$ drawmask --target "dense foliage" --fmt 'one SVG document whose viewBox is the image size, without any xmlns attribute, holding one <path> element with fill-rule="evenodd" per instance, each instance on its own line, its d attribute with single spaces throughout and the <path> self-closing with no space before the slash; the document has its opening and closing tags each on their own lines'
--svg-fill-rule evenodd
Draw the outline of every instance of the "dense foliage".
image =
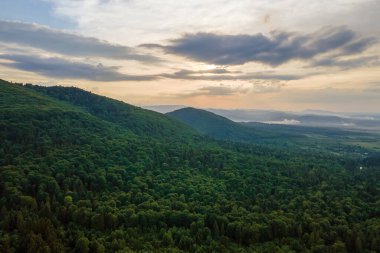
<svg viewBox="0 0 380 253">
<path fill-rule="evenodd" d="M 202 133 L 206 135 L 219 140 L 258 144 L 276 148 L 281 147 L 286 148 L 307 150 L 313 152 L 323 150 L 327 150 L 339 154 L 355 154 L 359 155 L 368 152 L 367 148 L 380 153 L 380 136 L 378 132 L 359 132 L 354 130 L 334 128 L 308 127 L 295 125 L 267 124 L 252 122 L 242 122 L 238 123 L 221 116 L 205 110 L 192 108 L 181 108 L 166 114 L 192 127 Z"/>
<path fill-rule="evenodd" d="M 50 88 L 29 87 L 0 82 L 0 252 L 7 252 L 357 252 L 378 252 L 380 248 L 380 155 L 373 153 L 365 157 L 353 155 L 349 157 L 325 152 L 310 152 L 226 142 L 217 142 L 199 135 L 191 129 L 167 117 L 73 88 L 54 87 Z"/>
<path fill-rule="evenodd" d="M 249 128 L 242 125 L 238 123 L 232 121 L 226 118 L 208 111 L 204 110 L 187 107 L 166 114 L 187 124 L 198 130 L 200 132 L 208 135 L 214 138 L 222 140 L 235 141 L 252 143 L 265 143 L 272 142 L 279 136 L 273 132 L 266 131 Z"/>
</svg>

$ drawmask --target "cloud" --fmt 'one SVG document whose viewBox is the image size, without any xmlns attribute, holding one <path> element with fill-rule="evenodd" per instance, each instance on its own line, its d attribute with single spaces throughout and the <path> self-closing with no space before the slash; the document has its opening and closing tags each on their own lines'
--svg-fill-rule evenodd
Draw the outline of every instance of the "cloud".
<svg viewBox="0 0 380 253">
<path fill-rule="evenodd" d="M 360 57 L 352 59 L 348 59 L 344 60 L 335 58 L 325 58 L 318 60 L 313 61 L 311 65 L 314 66 L 334 67 L 338 67 L 343 69 L 347 69 L 361 67 L 375 66 L 380 65 L 379 57 L 377 56 L 368 56 L 364 57 Z"/>
<path fill-rule="evenodd" d="M 374 38 L 361 38 L 355 33 L 345 27 L 336 27 L 334 28 L 324 28 L 314 33 L 303 35 L 285 32 L 272 32 L 269 37 L 262 34 L 248 35 L 224 35 L 209 33 L 203 33 L 187 34 L 178 39 L 171 40 L 169 45 L 149 44 L 141 45 L 148 48 L 160 48 L 169 53 L 186 57 L 196 61 L 219 65 L 238 65 L 250 62 L 257 62 L 272 66 L 277 66 L 296 59 L 305 60 L 310 60 L 314 57 L 321 54 L 333 52 L 345 55 L 361 53 L 376 42 Z"/>
<path fill-rule="evenodd" d="M 82 36 L 51 29 L 47 27 L 34 24 L 17 22 L 1 21 L 0 19 L 0 41 L 6 43 L 15 43 L 19 45 L 31 47 L 65 55 L 81 57 L 98 57 L 123 60 L 133 60 L 147 62 L 153 62 L 158 61 L 158 58 L 151 56 L 138 54 L 134 52 L 134 49 L 124 46 L 111 44 L 105 41 L 94 38 Z"/>
<path fill-rule="evenodd" d="M 177 72 L 176 73 L 176 74 L 184 76 L 188 75 L 201 74 L 232 74 L 241 73 L 241 71 L 231 71 L 224 68 L 213 68 L 215 69 L 198 70 L 199 71 L 187 70 L 181 70 Z"/>
<path fill-rule="evenodd" d="M 376 39 L 372 37 L 368 38 L 363 38 L 358 40 L 343 47 L 342 50 L 343 54 L 356 54 L 356 53 L 364 51 L 371 46 L 377 42 L 377 39 Z"/>
<path fill-rule="evenodd" d="M 364 91 L 369 92 L 373 94 L 378 94 L 380 97 L 380 82 L 376 81 L 378 82 L 371 82 L 369 87 L 364 90 Z"/>
<path fill-rule="evenodd" d="M 6 60 L 8 61 L 0 61 L 0 64 L 8 67 L 12 67 L 20 70 L 38 73 L 45 76 L 50 77 L 68 79 L 84 79 L 96 81 L 102 81 L 106 82 L 111 81 L 147 81 L 156 79 L 158 77 L 150 76 L 144 76 L 128 75 L 118 72 L 118 67 L 107 67 L 100 64 L 96 66 L 84 63 L 70 61 L 62 58 L 52 57 L 54 58 L 47 58 L 31 55 L 22 55 L 0 54 L 0 59 Z"/>
<path fill-rule="evenodd" d="M 241 80 L 251 80 L 255 79 L 268 80 L 296 80 L 301 79 L 305 77 L 305 75 L 280 74 L 271 71 L 251 73 L 243 73 L 239 71 L 229 71 L 225 69 L 217 68 L 218 69 L 196 71 L 186 70 L 180 70 L 176 72 L 169 74 L 162 74 L 159 76 L 166 78 L 172 79 L 189 80 L 217 81 L 226 81 L 230 80 L 234 81 Z M 310 74 L 306 76 L 314 75 Z"/>
<path fill-rule="evenodd" d="M 361 89 L 347 88 L 346 89 L 340 88 L 328 88 L 308 90 L 291 90 L 286 94 L 286 98 L 296 103 L 311 104 L 336 105 L 340 105 L 355 108 L 359 108 L 363 105 L 371 104 L 375 107 L 379 101 L 379 97 L 380 89 L 376 91 L 373 86 L 368 88 Z"/>
<path fill-rule="evenodd" d="M 99 64 L 97 66 L 81 62 L 68 60 L 63 58 L 55 57 L 43 57 L 31 54 L 25 54 L 21 50 L 19 54 L 14 54 L 8 53 L 0 54 L 0 59 L 7 60 L 0 63 L 1 65 L 25 71 L 37 73 L 48 77 L 72 79 L 80 79 L 98 81 L 105 81 L 109 82 L 116 81 L 150 81 L 165 78 L 171 79 L 186 80 L 220 81 L 227 80 L 297 80 L 306 76 L 300 75 L 295 75 L 279 74 L 272 71 L 252 73 L 245 74 L 239 71 L 230 71 L 226 69 L 220 68 L 196 71 L 188 70 L 180 70 L 171 74 L 166 73 L 151 75 L 129 75 L 118 72 L 119 67 L 110 67 Z"/>
<path fill-rule="evenodd" d="M 241 33 L 249 34 L 253 32 L 266 32 L 270 29 L 300 31 L 310 32 L 327 25 L 333 25 L 337 26 L 346 25 L 356 31 L 371 35 L 379 32 L 378 26 L 380 19 L 378 12 L 380 8 L 380 0 L 329 0 L 309 1 L 284 0 L 280 1 L 260 0 L 241 0 L 238 5 L 235 1 L 217 0 L 200 0 L 182 1 L 164 0 L 160 1 L 148 0 L 143 1 L 129 0 L 114 0 L 110 1 L 96 0 L 44 0 L 52 3 L 53 7 L 52 13 L 65 20 L 69 20 L 77 25 L 77 30 L 105 38 L 112 37 L 117 41 L 121 41 L 127 39 L 128 43 L 134 44 L 162 41 L 184 32 L 195 33 L 200 31 L 205 32 L 232 34 Z"/>
<path fill-rule="evenodd" d="M 262 123 L 272 124 L 276 124 L 289 125 L 296 125 L 300 124 L 300 121 L 293 119 L 282 119 L 284 120 L 276 121 L 266 121 Z"/>
<path fill-rule="evenodd" d="M 284 85 L 284 83 L 278 80 L 256 80 L 251 82 L 252 84 L 252 90 L 256 93 L 267 93 L 276 92 L 280 90 Z"/>
<path fill-rule="evenodd" d="M 185 93 L 177 95 L 175 96 L 182 98 L 187 98 L 201 96 L 229 96 L 239 94 L 244 94 L 250 91 L 249 90 L 249 89 L 242 86 L 237 86 L 235 87 L 221 84 L 218 86 L 208 86 L 202 87 L 198 89 L 195 91 Z"/>
<path fill-rule="evenodd" d="M 247 93 L 248 91 L 248 89 L 240 86 L 236 87 L 233 87 L 221 85 L 219 86 L 208 86 L 200 88 L 198 91 L 204 94 L 212 96 L 227 96 L 239 93 Z"/>
<path fill-rule="evenodd" d="M 251 82 L 253 83 L 249 86 L 242 86 L 244 85 L 234 86 L 221 84 L 217 86 L 205 86 L 198 89 L 194 91 L 188 92 L 183 93 L 175 96 L 182 98 L 186 98 L 202 96 L 227 96 L 247 94 L 251 92 L 258 93 L 265 93 L 276 92 L 280 90 L 284 84 L 282 82 L 275 80 L 259 80 Z"/>
</svg>

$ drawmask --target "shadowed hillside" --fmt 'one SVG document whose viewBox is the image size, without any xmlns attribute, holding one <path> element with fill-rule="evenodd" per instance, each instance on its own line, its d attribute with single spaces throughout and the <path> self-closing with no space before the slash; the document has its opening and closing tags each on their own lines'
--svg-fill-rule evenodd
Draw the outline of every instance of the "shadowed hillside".
<svg viewBox="0 0 380 253">
<path fill-rule="evenodd" d="M 187 107 L 166 114 L 187 124 L 202 133 L 210 136 L 217 139 L 235 141 L 256 143 L 260 143 L 264 142 L 266 138 L 271 138 L 275 136 L 275 135 L 269 132 L 257 131 L 251 128 L 248 128 L 221 116 L 215 114 L 205 110 L 198 109 Z"/>
<path fill-rule="evenodd" d="M 163 115 L 149 110 L 144 109 L 102 96 L 97 95 L 74 87 L 62 87 L 58 86 L 52 87 L 47 87 L 27 85 L 28 88 L 37 92 L 70 104 L 77 106 L 90 114 L 95 116 L 103 120 L 117 124 L 128 129 L 136 134 L 141 135 L 162 138 L 182 138 L 197 134 L 194 130 L 181 123 Z"/>
</svg>

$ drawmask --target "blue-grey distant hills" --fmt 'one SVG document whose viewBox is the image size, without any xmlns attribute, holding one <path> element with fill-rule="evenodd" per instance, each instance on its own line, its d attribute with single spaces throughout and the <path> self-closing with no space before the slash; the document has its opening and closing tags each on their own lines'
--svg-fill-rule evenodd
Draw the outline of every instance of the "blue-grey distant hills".
<svg viewBox="0 0 380 253">
<path fill-rule="evenodd" d="M 256 144 L 262 144 L 279 147 L 295 147 L 313 149 L 319 146 L 323 146 L 339 152 L 340 144 L 359 144 L 364 142 L 369 143 L 374 147 L 378 147 L 380 139 L 380 135 L 373 133 L 363 133 L 366 131 L 328 127 L 315 127 L 298 125 L 284 124 L 272 124 L 256 122 L 236 122 L 210 111 L 188 107 L 185 107 L 166 114 L 190 126 L 199 132 L 212 138 L 225 141 L 240 142 Z M 325 116 L 321 116 L 320 119 L 330 119 L 330 117 Z M 308 119 L 307 115 L 305 115 L 299 119 Z"/>
<path fill-rule="evenodd" d="M 208 110 L 228 118 L 234 121 L 241 122 L 257 122 L 273 124 L 293 125 L 315 127 L 333 127 L 349 129 L 357 129 L 380 130 L 380 114 L 339 113 L 320 111 L 315 111 L 309 110 L 302 112 L 287 112 L 263 110 L 234 110 L 212 109 Z"/>
<path fill-rule="evenodd" d="M 340 113 L 318 110 L 307 110 L 300 112 L 289 112 L 270 110 L 237 109 L 218 109 L 208 108 L 207 111 L 217 114 L 233 121 L 243 123 L 248 125 L 252 123 L 249 122 L 273 124 L 288 125 L 300 126 L 338 128 L 360 130 L 376 131 L 376 132 L 380 131 L 380 114 L 372 113 Z M 162 105 L 158 106 L 147 106 L 145 108 L 159 112 L 166 113 L 184 108 L 186 107 L 182 105 Z"/>
</svg>

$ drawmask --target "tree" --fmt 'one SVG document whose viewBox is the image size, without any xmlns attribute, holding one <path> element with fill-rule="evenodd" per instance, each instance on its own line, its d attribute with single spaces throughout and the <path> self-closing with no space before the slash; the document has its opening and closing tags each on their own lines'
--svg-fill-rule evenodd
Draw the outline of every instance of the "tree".
<svg viewBox="0 0 380 253">
<path fill-rule="evenodd" d="M 90 243 L 90 241 L 85 237 L 80 237 L 77 241 L 75 247 L 75 252 L 80 253 L 88 253 L 90 249 L 89 247 Z"/>
<path fill-rule="evenodd" d="M 169 231 L 167 232 L 165 232 L 162 239 L 162 242 L 164 246 L 170 246 L 174 245 L 174 241 L 172 235 L 173 234 Z"/>
<path fill-rule="evenodd" d="M 340 241 L 336 241 L 332 246 L 332 253 L 343 253 L 347 252 L 346 247 L 344 243 Z"/>
<path fill-rule="evenodd" d="M 65 204 L 67 205 L 71 205 L 73 201 L 72 197 L 70 195 L 66 195 L 68 196 L 65 196 L 64 201 Z"/>
</svg>

